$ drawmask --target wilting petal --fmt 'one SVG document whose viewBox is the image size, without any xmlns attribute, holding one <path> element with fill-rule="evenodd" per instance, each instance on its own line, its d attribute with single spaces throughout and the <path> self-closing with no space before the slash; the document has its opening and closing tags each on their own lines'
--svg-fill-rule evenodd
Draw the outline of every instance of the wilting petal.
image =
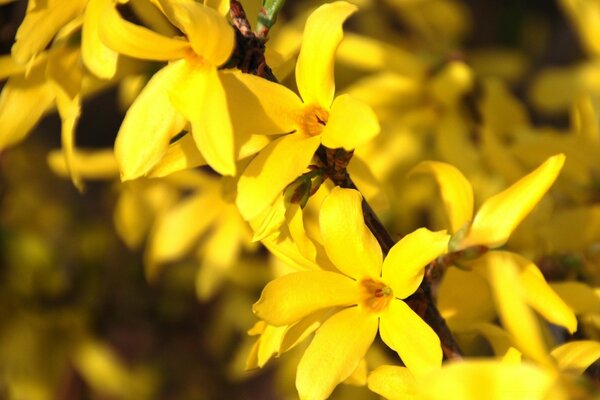
<svg viewBox="0 0 600 400">
<path fill-rule="evenodd" d="M 378 134 L 380 129 L 379 123 L 377 117 L 374 112 L 368 105 L 346 94 L 336 97 L 332 105 L 328 122 L 322 133 L 321 140 L 323 145 L 330 148 L 343 148 L 348 151 L 352 150 L 366 143 Z"/>
<path fill-rule="evenodd" d="M 298 366 L 296 378 L 296 386 L 301 399 L 324 399 L 328 397 L 336 386 L 352 374 L 364 356 L 374 340 L 377 330 L 377 318 L 375 314 L 364 312 L 361 307 L 352 307 L 340 311 L 331 317 L 320 327 L 311 343 L 305 352 Z"/>
<path fill-rule="evenodd" d="M 169 92 L 174 105 L 191 123 L 193 137 L 202 155 L 209 165 L 222 175 L 235 175 L 236 171 L 234 149 L 234 143 L 232 127 L 227 107 L 226 95 L 215 68 L 207 67 L 195 67 L 190 65 L 184 75 Z"/>
<path fill-rule="evenodd" d="M 391 348 L 396 351 L 404 363 L 414 375 L 420 375 L 440 367 L 442 363 L 442 351 L 439 337 L 407 304 L 400 300 L 394 298 L 380 316 L 380 334 L 383 341 Z"/>
<path fill-rule="evenodd" d="M 476 214 L 469 232 L 465 238 L 460 242 L 460 247 L 464 248 L 473 245 L 485 245 L 492 248 L 501 246 L 507 241 L 511 233 L 541 199 L 556 179 L 564 163 L 565 156 L 561 154 L 551 157 L 538 168 L 515 183 L 507 189 L 500 193 L 487 199 Z"/>
<path fill-rule="evenodd" d="M 44 50 L 58 31 L 70 21 L 83 12 L 87 0 L 59 1 L 61 0 L 48 0 L 36 7 L 29 7 L 27 13 L 16 34 L 15 42 L 11 50 L 12 55 L 18 63 L 24 64 L 31 60 L 36 54 Z"/>
<path fill-rule="evenodd" d="M 284 86 L 253 75 L 243 73 L 239 71 L 227 71 L 219 74 L 222 83 L 227 93 L 233 93 L 228 98 L 228 106 L 236 134 L 240 133 L 246 135 L 270 135 L 288 133 L 296 129 L 296 117 L 303 106 L 299 97 L 293 92 Z"/>
<path fill-rule="evenodd" d="M 264 210 L 281 194 L 285 187 L 305 171 L 311 162 L 312 158 L 320 143 L 320 136 L 309 137 L 299 134 L 291 134 L 277 139 L 264 148 L 250 163 L 240 178 L 238 185 L 238 194 L 236 203 L 245 220 L 252 220 Z"/>
<path fill-rule="evenodd" d="M 382 271 L 382 280 L 392 288 L 394 296 L 403 299 L 413 294 L 421 283 L 426 265 L 439 256 L 447 252 L 450 236 L 445 231 L 435 232 L 431 232 L 425 228 L 421 228 L 405 236 L 397 243 L 392 248 L 384 261 Z"/>
<path fill-rule="evenodd" d="M 289 325 L 314 312 L 328 307 L 343 306 L 357 304 L 359 291 L 356 283 L 350 279 L 338 273 L 326 271 L 302 271 L 285 275 L 270 282 L 264 288 L 259 301 L 254 304 L 253 311 L 258 317 L 275 326 Z"/>
<path fill-rule="evenodd" d="M 427 161 L 421 163 L 410 172 L 413 173 L 427 173 L 432 174 L 438 184 L 443 201 L 447 216 L 449 220 L 452 233 L 455 233 L 467 223 L 472 220 L 473 212 L 473 190 L 471 184 L 457 168 L 449 164 L 440 162 L 431 161 Z"/>
<path fill-rule="evenodd" d="M 484 263 L 488 273 L 493 295 L 500 318 L 504 327 L 512 336 L 516 347 L 524 354 L 541 363 L 549 364 L 549 358 L 539 325 L 533 313 L 526 304 L 524 289 L 519 277 L 519 269 L 516 261 L 511 253 L 499 251 L 494 251 L 484 255 L 477 261 Z"/>
<path fill-rule="evenodd" d="M 222 65 L 229 58 L 234 47 L 234 32 L 226 18 L 217 11 L 200 3 L 193 1 L 173 1 L 159 0 L 163 10 L 168 18 L 185 33 L 195 53 L 207 60 L 214 66 Z"/>
<path fill-rule="evenodd" d="M 104 9 L 111 6 L 111 0 L 89 0 L 88 4 L 85 11 L 82 32 L 82 41 L 81 45 L 82 59 L 87 68 L 94 74 L 99 77 L 105 79 L 109 79 L 113 77 L 116 71 L 118 57 L 118 53 L 108 47 L 101 41 L 99 31 L 102 20 Z"/>
<path fill-rule="evenodd" d="M 122 180 L 134 179 L 144 175 L 154 166 L 168 149 L 170 139 L 183 128 L 183 122 L 169 99 L 168 92 L 183 75 L 187 68 L 184 61 L 179 61 L 166 66 L 155 74 L 147 84 L 129 109 L 122 124 L 115 142 L 115 153 L 120 166 Z"/>
<path fill-rule="evenodd" d="M 551 355 L 557 360 L 559 369 L 564 372 L 570 372 L 578 374 L 582 374 L 590 365 L 600 358 L 600 342 L 589 340 L 584 341 L 575 341 L 564 344 L 552 350 Z"/>
<path fill-rule="evenodd" d="M 545 280 L 543 275 L 536 265 L 527 259 L 516 254 L 513 254 L 514 260 L 519 263 L 520 271 L 520 279 L 524 289 L 525 297 L 529 305 L 550 322 L 565 327 L 572 335 L 577 329 L 577 320 L 573 311 L 552 289 Z"/>
<path fill-rule="evenodd" d="M 146 28 L 127 21 L 121 17 L 116 9 L 112 6 L 106 6 L 102 15 L 102 23 L 99 24 L 99 34 L 102 42 L 111 49 L 121 54 L 136 58 L 154 60 L 173 60 L 183 58 L 190 50 L 190 44 L 186 41 L 179 39 L 169 38 L 154 32 Z"/>
<path fill-rule="evenodd" d="M 40 63 L 34 67 L 26 78 L 20 74 L 11 77 L 4 86 L 0 95 L 0 150 L 13 145 L 24 139 L 45 113 L 50 109 L 55 98 L 52 88 L 45 76 L 45 63 Z"/>
<path fill-rule="evenodd" d="M 417 391 L 417 383 L 411 372 L 405 367 L 386 365 L 382 365 L 371 372 L 368 377 L 368 388 L 372 391 L 390 400 L 408 400 L 417 399 L 416 395 Z"/>
<path fill-rule="evenodd" d="M 346 2 L 340 1 L 332 3 L 324 4 L 312 13 L 307 20 L 302 41 L 302 45 L 296 67 L 296 82 L 303 101 L 307 104 L 315 103 L 324 108 L 329 108 L 332 102 L 335 90 L 334 73 L 334 63 L 335 53 L 343 37 L 342 24 L 350 15 L 356 11 L 357 7 Z"/>
<path fill-rule="evenodd" d="M 509 364 L 498 361 L 467 361 L 450 364 L 439 370 L 419 380 L 419 395 L 429 400 L 445 400 L 449 397 L 464 400 L 503 400 L 507 399 L 514 400 L 541 400 L 550 398 L 558 400 L 567 400 L 562 397 L 548 397 L 549 390 L 554 383 L 554 375 L 541 368 L 528 364 Z"/>
<path fill-rule="evenodd" d="M 323 202 L 319 215 L 320 229 L 327 255 L 338 269 L 349 276 L 357 280 L 361 280 L 365 278 L 379 278 L 381 273 L 382 257 L 381 249 L 376 239 L 365 225 L 362 210 L 362 197 L 358 191 L 350 189 L 335 187 Z"/>
</svg>

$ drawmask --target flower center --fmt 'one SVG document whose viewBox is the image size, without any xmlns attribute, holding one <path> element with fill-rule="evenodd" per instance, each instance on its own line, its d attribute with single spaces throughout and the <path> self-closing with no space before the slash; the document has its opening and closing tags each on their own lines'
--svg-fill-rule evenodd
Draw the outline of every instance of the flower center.
<svg viewBox="0 0 600 400">
<path fill-rule="evenodd" d="M 300 118 L 300 127 L 304 132 L 310 136 L 316 136 L 321 134 L 324 128 L 327 123 L 329 117 L 329 113 L 323 108 L 316 104 L 311 104 L 305 107 Z"/>
<path fill-rule="evenodd" d="M 199 67 L 204 66 L 207 64 L 205 59 L 194 51 L 191 47 L 186 50 L 185 55 L 185 60 L 191 65 L 195 67 Z"/>
<path fill-rule="evenodd" d="M 380 312 L 385 309 L 393 297 L 393 292 L 391 288 L 382 282 L 368 278 L 360 281 L 361 302 L 362 306 L 374 312 Z"/>
</svg>

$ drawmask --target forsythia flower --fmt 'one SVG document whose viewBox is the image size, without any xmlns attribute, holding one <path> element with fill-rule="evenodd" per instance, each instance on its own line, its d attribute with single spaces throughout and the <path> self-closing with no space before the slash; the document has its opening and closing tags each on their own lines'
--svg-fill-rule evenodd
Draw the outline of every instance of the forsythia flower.
<svg viewBox="0 0 600 400">
<path fill-rule="evenodd" d="M 272 326 L 287 326 L 310 316 L 317 311 L 330 309 L 332 315 L 322 324 L 303 356 L 297 370 L 296 385 L 302 399 L 318 399 L 327 397 L 337 385 L 354 371 L 373 341 L 378 330 L 383 341 L 398 353 L 405 364 L 416 374 L 425 373 L 441 365 L 442 355 L 439 339 L 433 330 L 402 300 L 411 295 L 421 283 L 426 265 L 446 250 L 449 236 L 443 232 L 431 232 L 424 228 L 407 235 L 394 246 L 384 260 L 378 242 L 364 224 L 361 208 L 361 195 L 355 190 L 335 188 L 322 204 L 320 215 L 320 228 L 327 255 L 340 272 L 324 271 L 306 271 L 289 274 L 270 282 L 264 289 L 260 299 L 254 306 L 255 314 Z"/>
<path fill-rule="evenodd" d="M 365 104 L 345 94 L 334 98 L 335 86 L 333 74 L 334 56 L 343 36 L 342 25 L 346 18 L 356 11 L 356 7 L 346 2 L 339 1 L 319 7 L 307 20 L 301 48 L 296 67 L 296 81 L 302 100 L 288 89 L 282 90 L 280 85 L 266 81 L 254 87 L 260 88 L 262 97 L 273 97 L 269 100 L 274 106 L 271 112 L 286 117 L 288 129 L 283 132 L 294 132 L 278 139 L 270 144 L 253 159 L 240 178 L 236 203 L 245 220 L 253 220 L 270 205 L 288 184 L 305 171 L 319 145 L 350 150 L 367 142 L 379 132 L 379 124 L 373 111 Z"/>
</svg>

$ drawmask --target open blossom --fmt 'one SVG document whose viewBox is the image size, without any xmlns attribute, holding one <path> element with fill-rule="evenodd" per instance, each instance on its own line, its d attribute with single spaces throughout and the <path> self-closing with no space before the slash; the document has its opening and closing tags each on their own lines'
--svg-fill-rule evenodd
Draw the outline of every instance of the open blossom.
<svg viewBox="0 0 600 400">
<path fill-rule="evenodd" d="M 254 158 L 240 177 L 238 188 L 237 205 L 245 220 L 252 220 L 272 204 L 285 187 L 305 171 L 320 144 L 330 148 L 342 147 L 349 151 L 367 142 L 379 132 L 379 123 L 373 111 L 365 104 L 345 94 L 334 98 L 335 90 L 333 71 L 335 53 L 343 37 L 342 24 L 356 9 L 355 5 L 342 1 L 323 5 L 313 12 L 306 22 L 301 48 L 296 67 L 296 81 L 301 98 L 289 90 L 265 80 L 261 82 L 253 81 L 251 87 L 269 103 L 271 113 L 278 114 L 287 120 L 287 129 L 281 133 L 291 133 L 272 142 Z"/>
<path fill-rule="evenodd" d="M 407 235 L 394 246 L 384 260 L 378 242 L 364 224 L 361 208 L 361 195 L 355 190 L 335 188 L 323 203 L 320 213 L 320 227 L 324 245 L 328 256 L 339 271 L 302 271 L 283 276 L 269 283 L 264 289 L 260 299 L 254 306 L 255 314 L 272 326 L 286 326 L 311 316 L 317 311 L 329 309 L 332 315 L 321 325 L 299 364 L 296 379 L 296 385 L 302 399 L 318 399 L 327 397 L 336 385 L 350 376 L 371 345 L 378 331 L 383 341 L 397 352 L 407 367 L 416 374 L 421 374 L 441 366 L 442 354 L 439 339 L 435 333 L 403 300 L 415 292 L 423 278 L 425 265 L 446 251 L 449 237 L 445 232 L 432 232 L 424 228 Z"/>
</svg>

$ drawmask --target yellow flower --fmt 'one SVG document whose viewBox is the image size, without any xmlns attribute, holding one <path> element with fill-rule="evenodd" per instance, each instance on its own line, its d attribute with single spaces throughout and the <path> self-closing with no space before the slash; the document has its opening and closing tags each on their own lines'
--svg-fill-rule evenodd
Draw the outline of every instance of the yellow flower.
<svg viewBox="0 0 600 400">
<path fill-rule="evenodd" d="M 286 186 L 305 171 L 320 144 L 330 148 L 343 148 L 349 151 L 367 142 L 379 132 L 379 124 L 373 111 L 365 104 L 345 94 L 334 98 L 335 86 L 333 72 L 335 52 L 343 37 L 342 24 L 356 10 L 355 6 L 342 1 L 322 5 L 310 15 L 306 23 L 302 44 L 296 67 L 296 80 L 301 99 L 292 92 L 276 84 L 263 80 L 259 82 L 253 81 L 253 91 L 268 99 L 270 113 L 280 115 L 287 123 L 287 129 L 280 133 L 293 132 L 272 142 L 252 160 L 239 179 L 237 205 L 245 220 L 253 220 L 273 202 Z"/>
<path fill-rule="evenodd" d="M 322 324 L 303 356 L 297 370 L 296 385 L 302 399 L 326 398 L 336 386 L 354 371 L 373 341 L 378 330 L 383 341 L 398 353 L 405 364 L 418 375 L 441 365 L 442 355 L 439 339 L 431 328 L 402 300 L 411 295 L 421 283 L 426 265 L 446 250 L 449 236 L 443 232 L 431 232 L 423 228 L 406 236 L 395 245 L 384 260 L 376 239 L 365 226 L 361 209 L 361 195 L 355 190 L 335 188 L 323 203 L 320 214 L 320 228 L 326 253 L 339 272 L 318 270 L 297 272 L 278 278 L 267 285 L 253 309 L 256 315 L 272 326 L 287 326 L 298 322 L 320 310 L 329 310 L 331 316 Z"/>
<path fill-rule="evenodd" d="M 234 47 L 234 32 L 224 16 L 212 9 L 194 1 L 182 0 L 178 1 L 159 1 L 162 10 L 171 22 L 185 34 L 185 38 L 167 37 L 124 20 L 112 6 L 106 8 L 104 14 L 105 21 L 100 28 L 101 39 L 112 49 L 128 56 L 145 59 L 171 62 L 154 75 L 127 112 L 115 143 L 115 152 L 121 168 L 121 176 L 124 181 L 145 175 L 161 158 L 167 150 L 170 140 L 184 128 L 186 120 L 190 121 L 194 140 L 204 158 L 210 166 L 223 175 L 234 175 L 236 171 L 234 155 L 234 140 L 225 91 L 217 72 L 217 67 L 227 61 Z"/>
</svg>

